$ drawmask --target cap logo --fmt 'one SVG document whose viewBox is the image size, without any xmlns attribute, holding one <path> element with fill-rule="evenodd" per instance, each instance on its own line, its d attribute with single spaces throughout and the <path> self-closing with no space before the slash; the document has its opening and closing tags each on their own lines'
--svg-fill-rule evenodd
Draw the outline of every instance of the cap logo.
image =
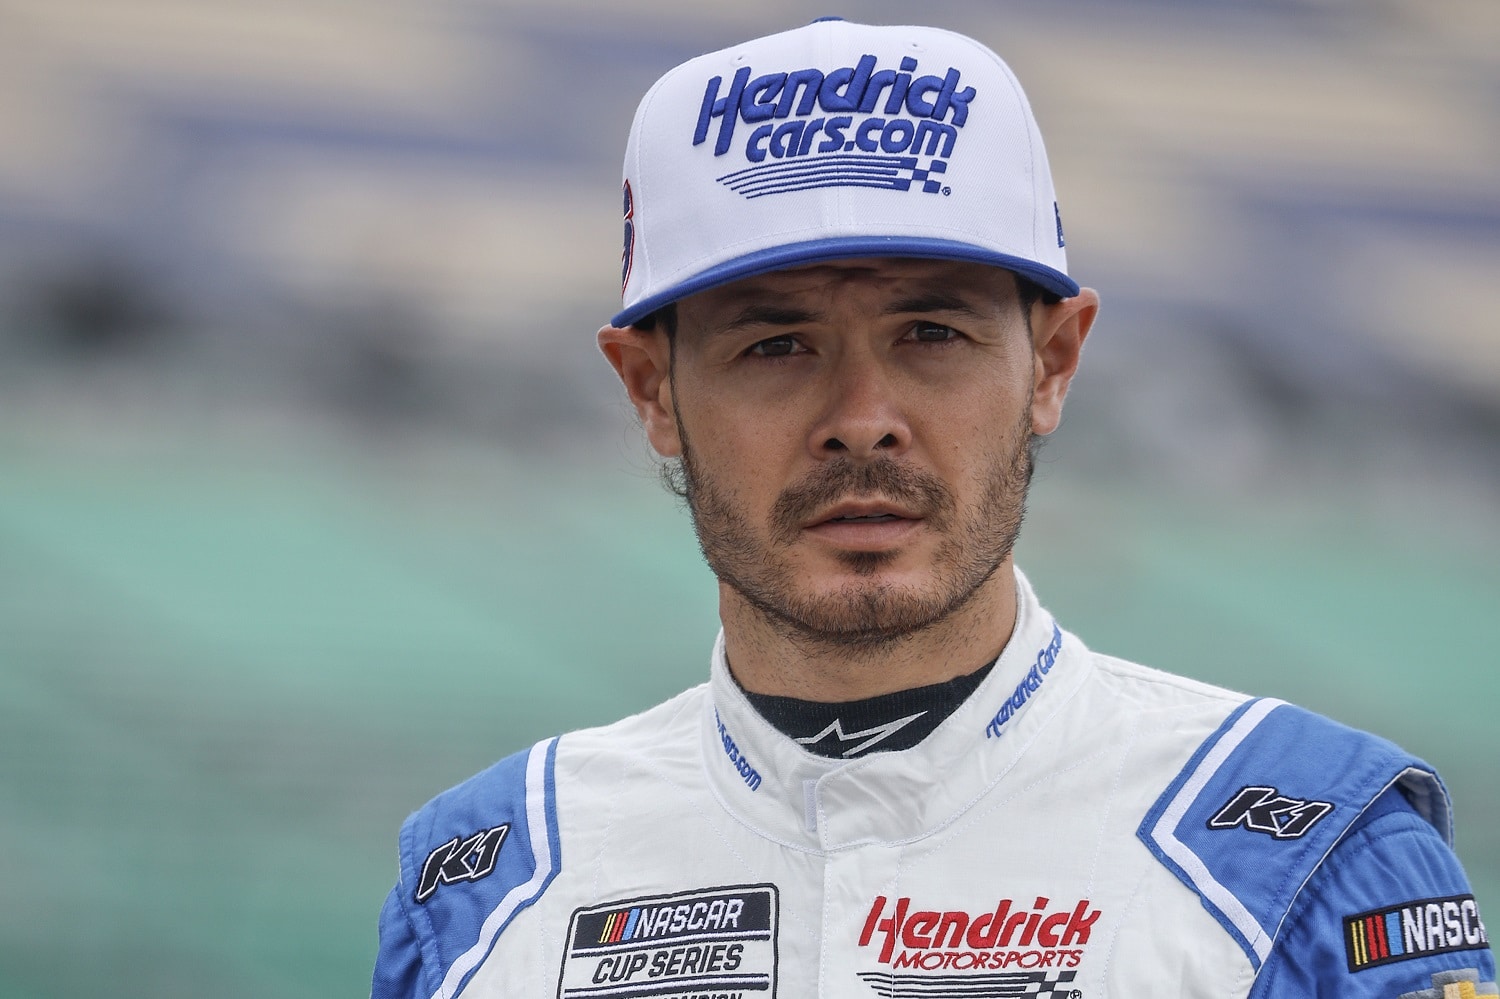
<svg viewBox="0 0 1500 999">
<path fill-rule="evenodd" d="M 708 80 L 693 137 L 694 147 L 707 142 L 715 119 L 719 120 L 713 148 L 716 157 L 730 153 L 739 123 L 752 127 L 743 147 L 746 168 L 731 171 L 715 179 L 747 198 L 818 188 L 844 186 L 909 191 L 915 183 L 927 194 L 949 193 L 936 176 L 944 173 L 977 91 L 974 87 L 961 87 L 961 71 L 950 66 L 943 75 L 914 76 L 919 61 L 909 56 L 900 60 L 899 69 L 877 69 L 877 56 L 865 53 L 855 65 L 824 72 L 813 68 L 755 76 L 749 66 L 741 67 L 727 85 L 721 75 Z M 924 168 L 917 167 L 922 158 L 930 160 Z"/>
<path fill-rule="evenodd" d="M 634 200 L 630 182 L 626 180 L 623 187 L 623 215 L 622 288 L 628 284 L 632 268 L 635 242 L 634 219 Z"/>
</svg>

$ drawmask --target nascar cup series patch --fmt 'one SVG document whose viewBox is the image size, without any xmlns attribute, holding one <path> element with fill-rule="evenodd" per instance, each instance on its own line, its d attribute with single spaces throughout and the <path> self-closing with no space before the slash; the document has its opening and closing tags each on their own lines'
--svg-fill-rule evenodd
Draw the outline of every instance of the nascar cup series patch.
<svg viewBox="0 0 1500 999">
<path fill-rule="evenodd" d="M 558 999 L 628 999 L 647 996 L 662 999 L 703 999 L 749 995 L 772 997 L 776 994 L 778 895 L 774 885 L 750 885 L 702 889 L 696 891 L 616 901 L 575 911 L 570 924 L 559 984 Z"/>
</svg>

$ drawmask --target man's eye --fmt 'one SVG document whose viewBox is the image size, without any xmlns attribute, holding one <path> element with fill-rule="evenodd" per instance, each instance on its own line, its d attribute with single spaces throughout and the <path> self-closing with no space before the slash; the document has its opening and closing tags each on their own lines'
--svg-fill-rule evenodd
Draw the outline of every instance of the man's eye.
<svg viewBox="0 0 1500 999">
<path fill-rule="evenodd" d="M 921 322 L 913 326 L 911 336 L 915 341 L 932 343 L 943 342 L 956 338 L 960 334 L 954 328 L 945 325 L 927 322 Z"/>
<path fill-rule="evenodd" d="M 789 356 L 797 351 L 798 344 L 795 338 L 789 335 L 785 335 L 762 340 L 750 347 L 748 352 L 752 355 L 766 357 L 782 357 Z"/>
</svg>

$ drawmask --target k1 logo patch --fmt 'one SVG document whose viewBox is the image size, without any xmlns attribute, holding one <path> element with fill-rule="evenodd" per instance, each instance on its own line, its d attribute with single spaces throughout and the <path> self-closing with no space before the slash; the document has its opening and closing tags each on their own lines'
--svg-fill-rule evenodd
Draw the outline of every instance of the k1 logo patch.
<svg viewBox="0 0 1500 999">
<path fill-rule="evenodd" d="M 569 927 L 558 992 L 558 999 L 631 999 L 638 996 L 659 999 L 707 999 L 711 997 L 776 996 L 778 892 L 772 884 L 721 887 L 617 901 L 575 911 Z"/>
<path fill-rule="evenodd" d="M 1334 808 L 1333 803 L 1294 798 L 1283 795 L 1273 787 L 1244 787 L 1207 822 L 1208 828 L 1218 830 L 1239 827 L 1267 834 L 1278 839 L 1300 838 Z"/>
<path fill-rule="evenodd" d="M 1455 951 L 1488 947 L 1487 933 L 1472 894 L 1412 901 L 1343 918 L 1343 926 L 1348 968 L 1352 972 L 1404 960 Z"/>
<path fill-rule="evenodd" d="M 462 840 L 458 836 L 432 851 L 425 860 L 414 897 L 417 903 L 423 903 L 443 884 L 479 880 L 493 872 L 499 851 L 509 831 L 509 823 L 486 830 L 481 830 Z"/>
</svg>

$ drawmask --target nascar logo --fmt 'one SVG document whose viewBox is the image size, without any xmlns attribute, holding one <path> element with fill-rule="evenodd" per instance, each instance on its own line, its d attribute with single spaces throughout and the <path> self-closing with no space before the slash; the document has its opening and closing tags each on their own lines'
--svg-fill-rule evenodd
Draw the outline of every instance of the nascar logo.
<svg viewBox="0 0 1500 999">
<path fill-rule="evenodd" d="M 1344 918 L 1344 935 L 1348 967 L 1351 972 L 1413 958 L 1455 951 L 1488 947 L 1487 933 L 1472 894 L 1407 902 L 1398 906 L 1364 913 Z"/>
<path fill-rule="evenodd" d="M 576 910 L 569 926 L 557 999 L 702 999 L 709 996 L 775 995 L 778 907 L 777 889 L 769 884 L 713 888 L 613 902 Z"/>
</svg>

